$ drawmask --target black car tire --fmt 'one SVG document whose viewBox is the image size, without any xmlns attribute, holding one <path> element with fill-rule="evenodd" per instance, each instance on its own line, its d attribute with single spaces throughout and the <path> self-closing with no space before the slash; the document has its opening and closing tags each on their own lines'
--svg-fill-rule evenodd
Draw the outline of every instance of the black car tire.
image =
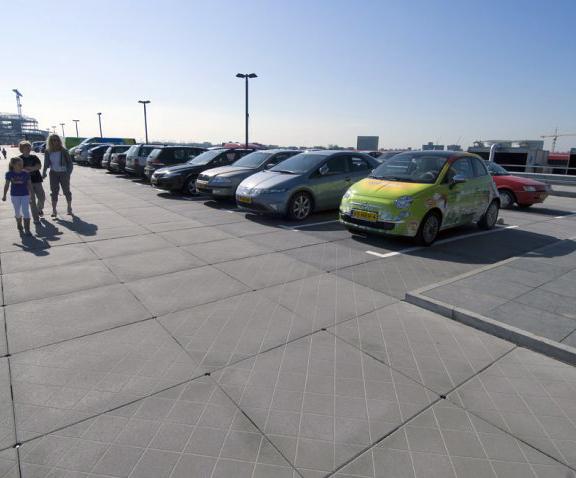
<svg viewBox="0 0 576 478">
<path fill-rule="evenodd" d="M 482 229 L 488 230 L 494 228 L 497 222 L 498 218 L 499 208 L 499 204 L 498 200 L 493 200 L 488 207 L 482 218 L 478 221 L 477 225 Z"/>
<path fill-rule="evenodd" d="M 499 192 L 501 208 L 504 209 L 511 209 L 514 205 L 516 202 L 516 198 L 513 192 L 509 190 L 505 189 L 502 189 L 497 192 Z"/>
<path fill-rule="evenodd" d="M 298 221 L 302 221 L 309 217 L 313 210 L 314 205 L 312 196 L 307 192 L 301 191 L 294 194 L 290 199 L 288 203 L 287 212 L 288 217 L 292 220 Z"/>
<path fill-rule="evenodd" d="M 198 194 L 195 183 L 196 179 L 196 178 L 192 177 L 185 179 L 184 185 L 182 191 L 185 194 L 190 195 L 194 195 Z"/>
<path fill-rule="evenodd" d="M 366 235 L 367 233 L 367 232 L 355 227 L 351 226 L 345 226 L 348 231 L 352 234 L 359 235 Z"/>
<path fill-rule="evenodd" d="M 533 206 L 533 204 L 518 204 L 518 208 L 523 209 L 527 209 Z"/>
<path fill-rule="evenodd" d="M 415 237 L 417 244 L 428 247 L 432 245 L 436 239 L 440 230 L 441 222 L 441 218 L 439 213 L 433 211 L 429 211 L 426 215 L 421 222 L 417 233 Z"/>
</svg>

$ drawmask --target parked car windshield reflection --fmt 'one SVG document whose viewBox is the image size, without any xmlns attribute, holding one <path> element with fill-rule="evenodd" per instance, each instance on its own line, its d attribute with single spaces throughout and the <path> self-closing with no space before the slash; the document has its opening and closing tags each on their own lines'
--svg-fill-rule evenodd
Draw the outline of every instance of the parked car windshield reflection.
<svg viewBox="0 0 576 478">
<path fill-rule="evenodd" d="M 420 154 L 401 153 L 403 154 L 398 154 L 387 160 L 376 168 L 370 176 L 377 179 L 381 179 L 404 182 L 423 183 L 429 183 L 431 184 L 435 182 L 448 157 L 433 155 L 427 156 Z"/>
<path fill-rule="evenodd" d="M 270 171 L 281 172 L 293 174 L 303 174 L 309 171 L 321 162 L 326 159 L 326 156 L 312 153 L 301 153 L 287 159 L 270 169 Z"/>
<path fill-rule="evenodd" d="M 187 162 L 187 164 L 196 165 L 205 165 L 209 163 L 213 159 L 219 155 L 222 154 L 223 150 L 211 150 L 202 153 Z"/>
<path fill-rule="evenodd" d="M 273 153 L 265 152 L 253 152 L 243 157 L 234 163 L 232 164 L 236 167 L 257 168 L 263 164 L 271 155 Z"/>
</svg>

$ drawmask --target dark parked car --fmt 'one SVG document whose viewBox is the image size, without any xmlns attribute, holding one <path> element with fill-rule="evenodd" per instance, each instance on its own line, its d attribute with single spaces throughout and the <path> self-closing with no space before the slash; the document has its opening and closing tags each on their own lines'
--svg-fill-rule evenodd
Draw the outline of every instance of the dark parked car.
<svg viewBox="0 0 576 478">
<path fill-rule="evenodd" d="M 145 177 L 144 171 L 146 165 L 146 161 L 150 153 L 155 149 L 164 147 L 166 145 L 142 144 L 131 145 L 130 149 L 126 152 L 125 171 L 129 174 L 141 177 Z"/>
<path fill-rule="evenodd" d="M 87 156 L 87 162 L 91 167 L 100 168 L 102 164 L 103 157 L 110 145 L 100 145 L 95 147 L 94 147 L 89 150 Z"/>
<path fill-rule="evenodd" d="M 78 164 L 88 164 L 88 154 L 91 149 L 97 146 L 104 146 L 102 143 L 84 143 L 86 144 L 79 145 L 75 147 L 73 156 L 72 157 L 74 162 Z M 105 145 L 105 146 L 110 146 L 109 145 Z"/>
<path fill-rule="evenodd" d="M 234 198 L 238 186 L 244 179 L 257 172 L 265 169 L 269 169 L 288 158 L 302 151 L 297 150 L 275 149 L 255 151 L 234 162 L 232 165 L 214 168 L 205 171 L 199 175 L 195 185 L 198 192 L 211 194 L 215 198 Z"/>
<path fill-rule="evenodd" d="M 158 188 L 174 192 L 184 192 L 190 194 L 196 194 L 196 181 L 199 174 L 208 169 L 229 165 L 236 161 L 243 156 L 254 151 L 250 149 L 228 148 L 219 148 L 206 151 L 185 163 L 177 166 L 168 167 L 160 169 L 153 173 L 151 180 L 152 185 Z"/>
<path fill-rule="evenodd" d="M 193 159 L 200 154 L 206 151 L 205 148 L 182 146 L 167 146 L 159 148 L 155 148 L 149 155 L 146 161 L 146 165 L 144 171 L 146 177 L 150 180 L 154 171 L 163 168 L 184 163 Z"/>
<path fill-rule="evenodd" d="M 125 156 L 126 151 L 132 146 L 128 145 L 112 145 L 114 146 L 109 146 L 103 156 L 101 164 L 103 168 L 106 168 L 111 171 L 116 171 L 111 166 L 111 160 L 116 153 L 116 158 L 118 158 L 120 154 Z"/>
</svg>

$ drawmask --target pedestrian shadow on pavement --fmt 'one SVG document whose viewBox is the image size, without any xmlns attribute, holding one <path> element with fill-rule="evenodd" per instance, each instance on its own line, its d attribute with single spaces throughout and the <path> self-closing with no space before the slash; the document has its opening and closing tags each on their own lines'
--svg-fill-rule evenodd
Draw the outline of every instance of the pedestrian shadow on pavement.
<svg viewBox="0 0 576 478">
<path fill-rule="evenodd" d="M 82 236 L 92 236 L 96 235 L 99 227 L 95 224 L 89 223 L 83 220 L 79 216 L 73 215 L 72 220 L 60 219 L 58 220 L 58 224 Z"/>
</svg>

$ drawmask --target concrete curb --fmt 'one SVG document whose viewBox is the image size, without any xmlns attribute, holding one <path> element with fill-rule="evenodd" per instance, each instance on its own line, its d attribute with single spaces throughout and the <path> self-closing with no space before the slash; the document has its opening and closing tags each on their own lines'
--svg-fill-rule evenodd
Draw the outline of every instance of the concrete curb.
<svg viewBox="0 0 576 478">
<path fill-rule="evenodd" d="M 417 291 L 408 292 L 405 297 L 405 301 L 412 304 L 439 314 L 446 317 L 508 341 L 520 346 L 543 354 L 576 367 L 576 348 L 571 347 L 534 334 L 481 315 L 423 295 L 425 291 L 435 287 L 428 287 Z"/>
</svg>

